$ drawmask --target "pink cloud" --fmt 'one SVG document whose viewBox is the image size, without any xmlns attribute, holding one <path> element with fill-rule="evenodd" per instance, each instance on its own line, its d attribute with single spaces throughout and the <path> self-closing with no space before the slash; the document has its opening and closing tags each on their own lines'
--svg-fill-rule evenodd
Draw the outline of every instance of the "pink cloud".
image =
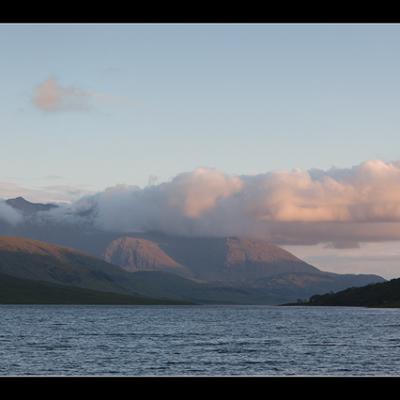
<svg viewBox="0 0 400 400">
<path fill-rule="evenodd" d="M 90 109 L 90 93 L 75 87 L 69 86 L 61 86 L 57 80 L 53 78 L 49 78 L 36 87 L 34 95 L 32 99 L 33 104 L 42 111 L 49 112 L 72 111 L 86 111 Z"/>
<path fill-rule="evenodd" d="M 95 223 L 103 229 L 128 231 L 141 230 L 154 230 L 183 235 L 240 235 L 260 237 L 279 244 L 312 244 L 322 242 L 331 242 L 343 247 L 352 247 L 363 241 L 400 240 L 400 163 L 387 163 L 377 160 L 371 160 L 349 169 L 321 171 L 311 170 L 274 171 L 252 176 L 230 176 L 214 169 L 202 168 L 177 175 L 171 181 L 142 188 L 133 186 L 119 185 L 77 201 L 72 207 L 96 207 Z"/>
</svg>

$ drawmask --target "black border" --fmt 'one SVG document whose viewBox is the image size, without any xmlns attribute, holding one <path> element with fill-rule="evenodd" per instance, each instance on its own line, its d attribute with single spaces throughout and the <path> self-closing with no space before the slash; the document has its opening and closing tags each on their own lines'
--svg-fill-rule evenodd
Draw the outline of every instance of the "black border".
<svg viewBox="0 0 400 400">
<path fill-rule="evenodd" d="M 353 10 L 347 5 L 341 9 L 328 3 L 308 7 L 301 3 L 296 5 L 282 3 L 279 10 L 277 4 L 261 3 L 256 7 L 249 3 L 235 5 L 227 3 L 218 10 L 215 4 L 208 8 L 202 3 L 188 3 L 179 5 L 174 8 L 170 3 L 165 4 L 147 3 L 147 10 L 132 1 L 131 6 L 98 2 L 93 4 L 51 3 L 40 5 L 36 2 L 21 4 L 16 2 L 3 4 L 0 14 L 0 23 L 69 23 L 250 23 L 400 23 L 400 13 L 383 5 L 380 10 L 376 4 L 368 6 L 364 4 Z M 44 396 L 75 395 L 83 389 L 106 395 L 114 395 L 127 391 L 130 397 L 139 394 L 131 390 L 139 390 L 149 395 L 160 391 L 164 394 L 181 395 L 187 398 L 196 395 L 210 396 L 216 390 L 237 395 L 258 396 L 254 390 L 259 390 L 263 397 L 279 392 L 279 397 L 294 392 L 296 398 L 300 395 L 323 398 L 327 395 L 340 396 L 347 393 L 349 388 L 361 393 L 365 390 L 370 394 L 381 394 L 389 390 L 399 388 L 400 377 L 142 377 L 44 377 L 0 377 L 0 393 L 7 389 L 15 396 L 22 392 Z"/>
<path fill-rule="evenodd" d="M 204 2 L 195 3 L 191 2 L 184 2 L 177 4 L 170 2 L 106 2 L 86 3 L 82 2 L 54 3 L 40 3 L 32 1 L 26 4 L 3 2 L 0 14 L 0 23 L 389 23 L 400 23 L 400 12 L 396 10 L 394 3 L 389 7 L 382 3 L 367 3 L 356 6 L 352 9 L 350 4 L 330 3 L 307 4 L 303 2 L 290 3 L 282 2 L 229 2 L 219 4 L 215 2 L 208 4 Z"/>
<path fill-rule="evenodd" d="M 36 394 L 42 398 L 49 394 L 53 398 L 60 396 L 75 396 L 86 392 L 91 394 L 92 399 L 97 392 L 104 397 L 127 396 L 132 397 L 143 396 L 147 398 L 152 395 L 171 395 L 184 398 L 201 397 L 207 398 L 217 393 L 223 393 L 225 398 L 232 393 L 236 396 L 242 396 L 246 399 L 253 397 L 258 398 L 274 397 L 279 396 L 294 395 L 296 399 L 303 395 L 308 398 L 347 397 L 349 391 L 354 389 L 357 397 L 366 392 L 370 395 L 380 395 L 399 388 L 400 377 L 249 377 L 2 377 L 0 381 L 0 393 L 7 391 L 15 396 L 23 392 L 31 396 Z"/>
</svg>

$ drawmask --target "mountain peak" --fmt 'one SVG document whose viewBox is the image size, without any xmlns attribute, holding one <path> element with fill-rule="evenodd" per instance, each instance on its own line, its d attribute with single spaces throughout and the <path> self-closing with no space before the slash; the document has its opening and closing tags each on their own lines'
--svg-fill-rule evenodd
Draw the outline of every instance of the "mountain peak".
<svg viewBox="0 0 400 400">
<path fill-rule="evenodd" d="M 184 275 L 188 275 L 188 270 L 177 262 L 162 250 L 155 242 L 145 239 L 125 236 L 114 240 L 109 244 L 104 253 L 104 259 L 108 262 L 112 263 L 132 272 L 136 271 L 151 270 L 149 271 L 162 270 L 169 271 Z"/>
<path fill-rule="evenodd" d="M 262 263 L 271 263 L 279 260 L 284 261 L 282 260 L 298 263 L 302 261 L 289 252 L 264 240 L 258 239 L 252 239 L 244 237 L 228 237 L 224 240 L 227 248 L 226 261 L 227 265 L 240 264 L 245 262 Z"/>
<path fill-rule="evenodd" d="M 34 203 L 27 200 L 23 197 L 21 196 L 17 196 L 19 197 L 8 199 L 7 198 L 6 203 L 15 209 L 25 214 L 31 214 L 35 213 L 39 211 L 47 211 L 53 208 L 59 207 L 55 204 L 49 203 L 43 204 L 45 203 Z"/>
</svg>

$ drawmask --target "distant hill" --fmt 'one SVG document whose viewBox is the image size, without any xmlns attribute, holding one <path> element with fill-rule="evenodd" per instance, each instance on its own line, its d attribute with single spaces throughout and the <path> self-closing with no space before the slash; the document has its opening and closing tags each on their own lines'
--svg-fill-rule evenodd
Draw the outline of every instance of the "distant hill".
<svg viewBox="0 0 400 400">
<path fill-rule="evenodd" d="M 22 197 L 18 197 L 16 198 L 8 199 L 7 198 L 6 203 L 15 209 L 27 215 L 35 213 L 41 211 L 48 211 L 54 208 L 55 208 L 59 207 L 55 204 L 47 203 L 48 204 L 37 203 L 33 203 L 28 201 Z"/>
<path fill-rule="evenodd" d="M 354 287 L 334 293 L 330 293 L 312 296 L 304 305 L 315 306 L 333 306 L 378 307 L 400 307 L 400 278 L 381 283 L 371 284 L 366 286 L 354 288 Z"/>
</svg>

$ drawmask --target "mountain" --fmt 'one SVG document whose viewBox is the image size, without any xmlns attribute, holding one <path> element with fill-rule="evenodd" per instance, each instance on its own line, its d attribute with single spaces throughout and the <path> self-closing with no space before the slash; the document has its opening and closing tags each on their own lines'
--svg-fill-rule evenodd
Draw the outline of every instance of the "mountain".
<svg viewBox="0 0 400 400">
<path fill-rule="evenodd" d="M 190 276 L 190 270 L 177 262 L 169 256 L 155 243 L 145 239 L 129 237 L 122 237 L 111 242 L 107 247 L 104 253 L 104 259 L 108 262 L 121 267 L 130 272 L 145 271 L 163 271 L 170 272 L 185 276 Z"/>
<path fill-rule="evenodd" d="M 105 280 L 100 283 L 97 278 L 95 287 L 89 287 L 85 279 L 85 286 L 94 290 L 115 290 L 115 282 L 127 291 L 126 282 L 132 283 L 132 276 L 128 277 L 125 273 L 153 272 L 155 278 L 155 273 L 162 272 L 185 278 L 187 287 L 195 283 L 234 289 L 245 290 L 250 299 L 256 293 L 257 298 L 266 296 L 270 298 L 305 299 L 313 295 L 385 281 L 382 277 L 375 275 L 338 274 L 322 271 L 307 263 L 285 250 L 263 240 L 239 237 L 185 237 L 154 232 L 127 233 L 102 231 L 90 222 L 90 218 L 69 223 L 54 219 L 36 219 L 33 211 L 29 218 L 14 226 L 10 224 L 0 222 L 0 234 L 10 236 L 26 237 L 75 249 L 95 258 L 97 265 L 102 257 L 106 265 L 121 266 L 112 285 Z M 22 198 L 8 200 L 15 206 L 23 207 L 27 210 L 32 208 L 25 203 L 33 204 L 35 211 L 52 205 L 30 203 Z M 90 213 L 96 212 L 90 204 Z M 182 298 L 178 292 L 174 298 Z M 80 266 L 75 273 L 79 276 Z M 91 285 L 95 283 L 92 276 Z M 237 300 L 233 295 L 233 302 Z"/>
<path fill-rule="evenodd" d="M 310 298 L 308 302 L 302 303 L 303 305 L 316 306 L 350 306 L 373 307 L 400 307 L 400 277 L 386 282 L 366 285 L 366 286 L 356 288 L 354 287 L 334 293 L 329 293 L 321 295 L 315 295 Z"/>
<path fill-rule="evenodd" d="M 117 264 L 127 269 L 135 269 L 139 266 L 134 262 L 138 258 L 144 263 L 145 258 L 150 263 L 161 254 L 168 259 L 170 265 L 185 266 L 187 271 L 191 271 L 192 277 L 203 281 L 246 284 L 261 278 L 289 272 L 296 273 L 318 273 L 318 269 L 304 262 L 285 250 L 261 240 L 231 237 L 221 238 L 208 237 L 198 238 L 179 237 L 156 234 L 137 234 L 119 238 L 108 246 L 105 251 L 107 261 L 113 260 L 113 249 L 118 248 Z M 148 251 L 139 253 L 137 242 L 146 243 Z M 122 242 L 124 246 L 116 246 Z"/>
<path fill-rule="evenodd" d="M 78 251 L 66 247 L 58 246 L 30 239 L 15 237 L 0 237 L 0 273 L 2 273 L 23 279 L 35 280 L 75 286 L 89 289 L 116 292 L 128 294 L 130 290 L 123 285 L 123 283 L 126 273 L 117 267 Z"/>
<path fill-rule="evenodd" d="M 185 266 L 191 275 L 187 275 L 199 281 L 234 287 L 264 289 L 275 295 L 284 296 L 298 296 L 305 298 L 317 293 L 334 290 L 339 290 L 352 286 L 362 286 L 366 284 L 384 281 L 384 279 L 376 275 L 338 274 L 322 271 L 303 261 L 284 249 L 261 240 L 235 237 L 215 238 L 206 237 L 200 238 L 194 238 L 171 236 L 153 233 L 142 233 L 119 238 L 106 248 L 107 260 L 113 262 L 111 255 L 116 243 L 125 243 L 118 250 L 118 260 L 114 259 L 122 268 L 138 270 L 143 269 L 134 261 L 139 257 L 143 263 L 146 258 L 150 261 L 160 252 L 176 265 Z M 137 251 L 137 241 L 144 241 L 148 244 L 146 253 Z M 151 250 L 158 250 L 154 254 Z M 168 272 L 175 272 L 172 268 Z"/>
<path fill-rule="evenodd" d="M 18 285 L 27 286 L 29 281 L 30 288 L 37 287 L 37 294 L 41 292 L 44 284 L 48 293 L 50 283 L 53 291 L 62 285 L 66 291 L 72 287 L 94 291 L 112 293 L 132 297 L 141 298 L 141 304 L 145 302 L 177 304 L 188 303 L 248 304 L 276 304 L 283 301 L 290 301 L 288 297 L 257 291 L 246 290 L 201 282 L 184 278 L 176 274 L 162 271 L 152 271 L 128 272 L 119 267 L 74 249 L 25 238 L 2 236 L 0 240 L 0 275 L 15 278 L 21 281 Z M 70 295 L 88 296 L 88 293 L 75 292 Z M 45 298 L 41 297 L 41 302 L 45 302 Z"/>
<path fill-rule="evenodd" d="M 11 276 L 15 278 L 43 283 L 44 282 L 60 285 L 69 286 L 97 291 L 108 292 L 140 297 L 142 296 L 149 297 L 163 298 L 165 292 L 152 290 L 154 296 L 150 296 L 146 290 L 146 285 L 141 284 L 140 276 L 125 271 L 119 267 L 74 249 L 20 237 L 0 237 L 0 274 Z M 177 296 L 171 296 L 176 299 L 180 297 L 178 292 Z M 189 285 L 193 284 L 188 281 Z"/>
<path fill-rule="evenodd" d="M 155 233 L 138 233 L 121 236 L 118 232 L 110 233 L 80 229 L 75 226 L 67 227 L 62 231 L 56 224 L 54 229 L 49 225 L 39 228 L 25 223 L 25 233 L 40 239 L 43 243 L 30 239 L 0 237 L 0 272 L 24 279 L 32 279 L 96 290 L 201 303 L 214 302 L 238 304 L 276 304 L 308 298 L 312 295 L 385 281 L 377 275 L 344 275 L 321 271 L 284 250 L 267 242 L 245 238 L 214 238 L 210 237 L 194 238 L 172 236 Z M 81 250 L 71 249 L 75 246 Z M 104 256 L 105 260 L 98 259 Z"/>
<path fill-rule="evenodd" d="M 32 214 L 41 211 L 48 211 L 54 208 L 55 208 L 59 207 L 55 204 L 47 203 L 48 204 L 37 203 L 33 203 L 28 201 L 22 197 L 16 197 L 18 198 L 9 199 L 5 201 L 10 206 L 26 215 Z"/>
<path fill-rule="evenodd" d="M 162 240 L 160 245 L 176 260 L 190 269 L 196 278 L 205 280 L 245 284 L 253 283 L 258 279 L 290 272 L 295 273 L 318 272 L 318 269 L 306 263 L 283 249 L 262 240 L 234 237 L 226 237 L 224 238 L 174 238 Z"/>
<path fill-rule="evenodd" d="M 178 301 L 170 301 L 163 299 L 154 299 L 141 296 L 126 295 L 115 293 L 98 291 L 70 286 L 61 285 L 47 282 L 16 278 L 12 276 L 0 273 L 0 304 L 89 304 L 140 305 L 171 304 L 179 304 Z M 182 304 L 187 304 L 187 302 L 182 302 Z"/>
<path fill-rule="evenodd" d="M 27 219 L 23 224 L 0 226 L 0 234 L 25 237 L 77 249 L 98 258 L 104 258 L 129 271 L 154 270 L 174 273 L 187 278 L 195 279 L 205 282 L 219 282 L 222 286 L 261 287 L 301 298 L 305 298 L 328 291 L 338 291 L 352 286 L 356 286 L 385 281 L 380 276 L 374 275 L 337 274 L 321 271 L 284 250 L 265 241 L 247 238 L 187 237 L 168 235 L 157 232 L 147 232 L 122 234 L 118 232 L 105 232 L 92 226 L 55 222 L 37 223 Z"/>
</svg>

